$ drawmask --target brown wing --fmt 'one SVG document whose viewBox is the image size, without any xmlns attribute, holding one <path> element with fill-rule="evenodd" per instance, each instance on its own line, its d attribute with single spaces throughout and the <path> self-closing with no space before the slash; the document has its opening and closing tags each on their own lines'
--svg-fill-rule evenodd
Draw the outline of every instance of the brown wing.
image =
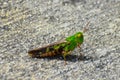
<svg viewBox="0 0 120 80">
<path fill-rule="evenodd" d="M 39 48 L 31 50 L 28 51 L 28 54 L 32 57 L 41 57 L 42 56 L 43 57 L 55 55 L 59 53 L 61 53 L 61 52 L 63 48 L 61 46 L 61 49 L 60 47 L 58 51 L 54 51 L 54 45 L 59 45 L 67 42 L 65 40 L 61 40 L 63 41 L 56 42 L 46 46 Z"/>
</svg>

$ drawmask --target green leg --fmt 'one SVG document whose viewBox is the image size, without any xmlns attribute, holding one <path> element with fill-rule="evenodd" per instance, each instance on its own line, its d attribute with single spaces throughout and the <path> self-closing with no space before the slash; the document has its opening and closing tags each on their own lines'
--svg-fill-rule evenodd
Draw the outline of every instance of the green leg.
<svg viewBox="0 0 120 80">
<path fill-rule="evenodd" d="M 68 64 L 66 62 L 66 57 L 67 53 L 64 53 L 63 56 L 65 63 L 64 61 L 64 65 Z"/>
<path fill-rule="evenodd" d="M 67 52 L 63 52 L 63 57 L 65 61 L 65 66 L 67 64 L 66 61 L 66 56 L 70 54 L 71 51 Z"/>
</svg>

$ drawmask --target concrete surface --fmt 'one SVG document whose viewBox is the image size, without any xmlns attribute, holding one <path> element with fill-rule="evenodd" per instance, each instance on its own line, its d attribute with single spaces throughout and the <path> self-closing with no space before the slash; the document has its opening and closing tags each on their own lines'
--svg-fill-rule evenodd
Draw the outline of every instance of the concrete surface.
<svg viewBox="0 0 120 80">
<path fill-rule="evenodd" d="M 0 0 L 0 80 L 120 80 L 120 0 Z M 64 61 L 62 56 L 50 58 L 44 58 L 40 59 L 34 58 L 30 58 L 27 53 L 28 49 L 33 49 L 37 47 L 41 47 L 48 44 L 53 43 L 58 41 L 79 31 L 82 31 L 89 20 L 90 22 L 88 28 L 90 29 L 84 34 L 85 40 L 81 46 L 81 50 L 77 48 L 72 52 L 70 56 L 67 57 L 67 64 L 68 65 L 64 66 Z M 84 56 L 83 60 L 79 59 L 79 55 L 81 52 Z"/>
</svg>

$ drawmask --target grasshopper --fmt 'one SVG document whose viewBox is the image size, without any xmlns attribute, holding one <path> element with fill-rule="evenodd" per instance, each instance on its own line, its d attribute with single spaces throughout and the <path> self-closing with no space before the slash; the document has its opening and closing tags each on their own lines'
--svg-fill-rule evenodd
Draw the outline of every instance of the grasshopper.
<svg viewBox="0 0 120 80">
<path fill-rule="evenodd" d="M 83 31 L 84 32 L 78 32 L 73 35 L 66 38 L 65 40 L 51 44 L 43 47 L 31 50 L 28 51 L 28 54 L 32 57 L 41 58 L 53 56 L 58 55 L 62 55 L 65 61 L 65 65 L 66 63 L 66 56 L 70 54 L 72 50 L 73 51 L 76 47 L 81 47 L 79 46 L 83 43 L 84 39 L 83 33 L 87 31 L 86 27 L 85 27 Z M 89 22 L 88 22 L 86 26 L 87 26 L 88 26 Z"/>
</svg>

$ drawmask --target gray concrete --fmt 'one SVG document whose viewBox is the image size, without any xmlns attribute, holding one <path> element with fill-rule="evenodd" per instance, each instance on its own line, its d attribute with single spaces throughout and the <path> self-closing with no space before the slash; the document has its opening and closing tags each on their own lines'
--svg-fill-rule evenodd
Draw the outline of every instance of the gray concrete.
<svg viewBox="0 0 120 80">
<path fill-rule="evenodd" d="M 0 0 L 0 80 L 119 80 L 120 78 L 120 0 Z M 84 34 L 85 40 L 81 46 L 81 50 L 77 48 L 70 54 L 72 55 L 67 57 L 67 64 L 68 65 L 64 66 L 64 61 L 61 56 L 52 58 L 44 58 L 40 59 L 34 58 L 30 58 L 27 53 L 28 50 L 38 47 L 41 47 L 48 44 L 53 43 L 58 41 L 79 31 L 82 31 L 84 26 L 86 25 L 89 20 L 90 22 L 88 28 L 90 29 Z M 84 54 L 84 60 L 78 59 L 80 53 Z"/>
</svg>

